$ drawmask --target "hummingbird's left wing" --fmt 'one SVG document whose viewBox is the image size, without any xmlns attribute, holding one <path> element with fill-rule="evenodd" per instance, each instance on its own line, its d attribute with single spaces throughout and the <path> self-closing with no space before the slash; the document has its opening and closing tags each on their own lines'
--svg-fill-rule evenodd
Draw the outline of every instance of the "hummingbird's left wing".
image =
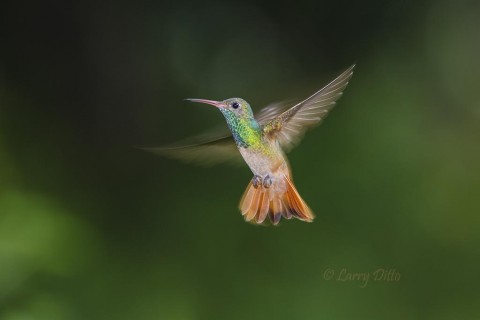
<svg viewBox="0 0 480 320">
<path fill-rule="evenodd" d="M 265 124 L 269 122 L 275 118 L 280 114 L 285 111 L 286 111 L 293 101 L 289 100 L 290 101 L 281 101 L 272 103 L 265 107 L 261 109 L 260 110 L 259 112 L 255 114 L 255 118 L 260 125 Z"/>
<path fill-rule="evenodd" d="M 287 110 L 283 111 L 278 107 L 267 107 L 260 111 L 258 121 L 263 126 L 263 130 L 266 135 L 271 138 L 277 139 L 284 150 L 289 151 L 298 143 L 307 129 L 316 125 L 325 118 L 329 110 L 335 105 L 336 101 L 340 98 L 352 75 L 355 65 L 352 65 L 335 79 L 323 88 L 315 93 L 311 96 Z"/>
<path fill-rule="evenodd" d="M 224 162 L 240 165 L 243 164 L 241 156 L 231 135 L 226 135 L 219 137 L 212 137 L 208 139 L 203 139 L 202 142 L 197 142 L 185 143 L 178 145 L 162 147 L 142 147 L 142 149 L 158 155 L 166 156 L 172 158 L 205 166 L 209 166 Z"/>
</svg>

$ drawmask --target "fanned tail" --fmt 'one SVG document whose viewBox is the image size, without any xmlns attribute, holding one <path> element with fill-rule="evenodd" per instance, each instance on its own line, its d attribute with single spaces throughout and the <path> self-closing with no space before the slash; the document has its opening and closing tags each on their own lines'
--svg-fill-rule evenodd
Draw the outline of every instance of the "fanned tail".
<svg viewBox="0 0 480 320">
<path fill-rule="evenodd" d="M 287 219 L 294 217 L 305 222 L 313 222 L 314 215 L 308 206 L 303 200 L 297 191 L 293 183 L 288 177 L 284 176 L 282 181 L 278 181 L 285 187 L 277 188 L 273 185 L 267 188 L 261 185 L 255 188 L 252 182 L 249 183 L 240 203 L 240 209 L 246 221 L 261 224 L 265 221 L 268 216 L 272 224 L 277 225 L 280 221 L 282 216 Z"/>
</svg>

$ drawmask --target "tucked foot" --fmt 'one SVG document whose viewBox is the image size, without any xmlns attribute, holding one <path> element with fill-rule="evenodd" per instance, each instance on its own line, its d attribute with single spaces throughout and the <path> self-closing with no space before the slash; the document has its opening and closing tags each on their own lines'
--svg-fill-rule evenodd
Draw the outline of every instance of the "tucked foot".
<svg viewBox="0 0 480 320">
<path fill-rule="evenodd" d="M 264 179 L 263 181 L 263 185 L 265 188 L 269 188 L 272 184 L 272 180 L 268 174 Z"/>
<path fill-rule="evenodd" d="M 256 188 L 257 188 L 262 185 L 262 178 L 260 176 L 256 175 L 254 175 L 254 177 L 252 179 L 252 183 L 255 189 Z"/>
</svg>

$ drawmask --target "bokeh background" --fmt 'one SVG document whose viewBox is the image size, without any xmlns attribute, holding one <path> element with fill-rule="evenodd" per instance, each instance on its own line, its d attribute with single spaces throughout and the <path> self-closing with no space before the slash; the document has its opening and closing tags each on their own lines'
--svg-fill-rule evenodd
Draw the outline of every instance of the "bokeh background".
<svg viewBox="0 0 480 320">
<path fill-rule="evenodd" d="M 476 1 L 286 1 L 272 2 L 244 1 L 137 1 L 82 1 L 18 1 L 1 4 L 0 19 L 0 320 L 46 319 L 480 319 L 480 227 L 480 100 L 480 3 Z M 244 222 L 236 206 L 251 176 L 247 167 L 197 167 L 150 155 L 132 146 L 165 144 L 225 123 L 219 111 L 181 101 L 188 97 L 222 99 L 237 96 L 247 99 L 256 110 L 272 101 L 307 97 L 355 61 L 358 66 L 343 98 L 320 127 L 310 132 L 290 156 L 298 189 L 318 216 L 313 225 L 290 220 L 277 227 L 255 227 Z M 380 267 L 400 274 L 399 281 L 358 281 L 338 281 L 342 268 L 353 273 L 372 273 Z M 334 279 L 324 279 L 328 269 L 334 271 Z"/>
</svg>

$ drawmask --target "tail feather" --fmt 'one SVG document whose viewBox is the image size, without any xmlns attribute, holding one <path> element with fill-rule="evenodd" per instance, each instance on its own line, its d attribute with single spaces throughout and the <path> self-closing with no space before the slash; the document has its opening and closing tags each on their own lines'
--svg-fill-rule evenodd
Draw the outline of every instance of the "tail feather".
<svg viewBox="0 0 480 320">
<path fill-rule="evenodd" d="M 260 201 L 262 194 L 258 192 L 254 192 L 253 194 L 252 201 L 247 212 L 246 213 L 246 218 L 245 216 L 246 221 L 250 221 L 254 218 L 257 213 Z"/>
<path fill-rule="evenodd" d="M 241 201 L 241 205 L 240 209 L 242 213 L 242 215 L 244 215 L 249 212 L 249 209 L 253 200 L 253 197 L 255 193 L 255 189 L 250 187 L 252 183 L 251 182 L 248 188 L 247 186 L 247 190 L 243 196 L 242 200 Z"/>
<path fill-rule="evenodd" d="M 303 200 L 295 188 L 292 182 L 288 177 L 284 176 L 284 181 L 277 182 L 284 184 L 285 188 L 277 188 L 273 185 L 268 188 L 260 186 L 256 189 L 250 181 L 240 203 L 240 209 L 246 221 L 252 221 L 262 225 L 268 216 L 271 222 L 276 226 L 280 221 L 282 216 L 286 219 L 290 219 L 294 217 L 300 220 L 308 222 L 313 222 L 314 215 L 308 206 Z"/>
<path fill-rule="evenodd" d="M 256 222 L 259 223 L 263 223 L 266 218 L 269 211 L 270 204 L 269 195 L 265 192 L 263 192 L 262 195 L 262 199 L 261 204 L 258 210 L 258 214 L 256 217 Z"/>
</svg>

